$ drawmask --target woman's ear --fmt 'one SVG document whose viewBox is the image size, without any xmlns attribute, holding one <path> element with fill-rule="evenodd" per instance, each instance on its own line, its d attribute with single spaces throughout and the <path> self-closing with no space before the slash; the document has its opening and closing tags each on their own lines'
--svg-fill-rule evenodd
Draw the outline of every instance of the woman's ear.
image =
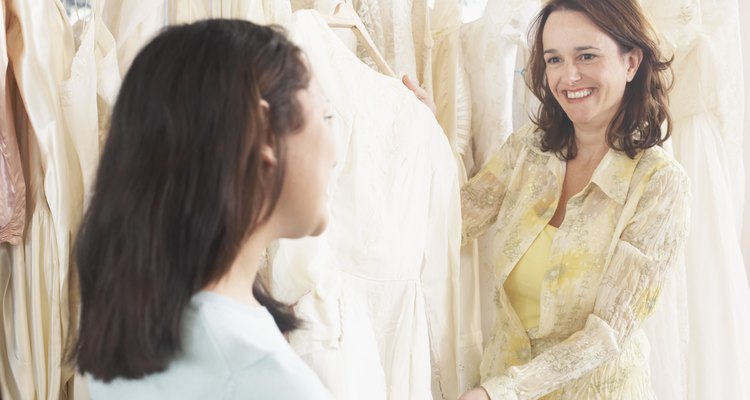
<svg viewBox="0 0 750 400">
<path fill-rule="evenodd" d="M 261 147 L 261 158 L 265 166 L 270 167 L 274 167 L 278 164 L 278 160 L 276 156 L 276 148 L 277 144 L 274 134 L 269 125 L 265 132 L 265 137 Z M 262 99 L 261 98 L 260 103 L 261 112 L 265 119 L 269 122 L 270 110 L 270 106 L 266 100 Z"/>
<path fill-rule="evenodd" d="M 625 60 L 627 64 L 627 78 L 626 78 L 628 82 L 632 81 L 643 59 L 643 53 L 642 49 L 636 47 L 632 49 L 625 54 Z"/>
</svg>

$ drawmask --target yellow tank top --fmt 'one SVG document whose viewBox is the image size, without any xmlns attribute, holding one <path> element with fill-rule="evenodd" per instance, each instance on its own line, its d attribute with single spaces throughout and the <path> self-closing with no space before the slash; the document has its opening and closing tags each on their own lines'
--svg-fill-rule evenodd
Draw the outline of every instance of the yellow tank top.
<svg viewBox="0 0 750 400">
<path fill-rule="evenodd" d="M 540 313 L 540 297 L 543 280 L 548 268 L 548 259 L 552 241 L 557 230 L 554 226 L 546 225 L 542 232 L 536 238 L 514 268 L 503 285 L 509 297 L 510 302 L 520 319 L 526 331 L 538 326 Z"/>
</svg>

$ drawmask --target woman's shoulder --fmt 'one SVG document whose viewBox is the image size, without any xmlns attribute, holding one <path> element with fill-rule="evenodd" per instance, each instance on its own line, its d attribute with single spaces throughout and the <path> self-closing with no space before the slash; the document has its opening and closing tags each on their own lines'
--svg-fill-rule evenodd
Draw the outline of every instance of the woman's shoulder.
<svg viewBox="0 0 750 400">
<path fill-rule="evenodd" d="M 541 149 L 541 141 L 543 136 L 543 132 L 537 125 L 532 122 L 528 122 L 516 130 L 508 137 L 507 142 L 514 145 L 528 147 L 536 149 Z"/>
<path fill-rule="evenodd" d="M 689 179 L 687 174 L 681 164 L 675 159 L 673 155 L 661 146 L 653 146 L 653 147 L 643 150 L 634 175 L 640 176 L 644 179 L 650 180 L 656 178 L 687 182 Z"/>
<path fill-rule="evenodd" d="M 251 307 L 220 295 L 208 292 L 201 292 L 193 296 L 191 303 L 184 316 L 183 327 L 184 339 L 189 348 L 191 344 L 202 347 L 211 342 L 223 355 L 224 360 L 236 367 L 252 363 L 253 359 L 263 358 L 271 351 L 287 344 L 283 336 L 276 326 L 272 316 L 264 307 Z"/>
</svg>

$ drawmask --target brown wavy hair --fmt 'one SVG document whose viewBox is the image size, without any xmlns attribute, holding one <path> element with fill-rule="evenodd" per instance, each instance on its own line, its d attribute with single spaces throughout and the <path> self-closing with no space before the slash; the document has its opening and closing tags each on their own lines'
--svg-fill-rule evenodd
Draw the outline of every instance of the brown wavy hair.
<svg viewBox="0 0 750 400">
<path fill-rule="evenodd" d="M 546 65 L 543 53 L 543 30 L 550 14 L 555 11 L 564 10 L 579 12 L 585 15 L 616 42 L 623 53 L 639 47 L 643 53 L 643 59 L 633 79 L 626 87 L 621 105 L 608 126 L 606 136 L 609 146 L 634 158 L 638 151 L 662 144 L 671 134 L 671 119 L 668 108 L 668 93 L 672 86 L 671 59 L 665 59 L 660 51 L 654 29 L 644 14 L 637 0 L 550 0 L 532 22 L 529 37 L 531 52 L 526 75 L 526 84 L 541 103 L 537 114 L 531 119 L 543 132 L 541 144 L 542 151 L 551 151 L 564 160 L 572 160 L 577 154 L 573 124 L 551 92 L 546 79 Z M 667 121 L 666 133 L 662 132 L 661 125 Z"/>
<path fill-rule="evenodd" d="M 280 29 L 238 20 L 211 20 L 166 29 L 139 52 L 124 78 L 113 113 L 90 202 L 77 237 L 75 255 L 80 281 L 81 309 L 79 334 L 69 359 L 75 360 L 80 370 L 106 382 L 115 378 L 135 379 L 164 370 L 180 348 L 182 315 L 193 295 L 228 272 L 242 245 L 258 226 L 268 219 L 281 193 L 284 176 L 284 142 L 304 125 L 304 114 L 296 93 L 308 87 L 311 77 L 300 49 L 288 40 Z M 300 322 L 289 307 L 273 299 L 259 279 L 251 289 L 256 299 L 268 309 L 282 332 L 296 328 Z M 278 165 L 268 169 L 261 157 L 262 144 L 273 142 Z"/>
</svg>

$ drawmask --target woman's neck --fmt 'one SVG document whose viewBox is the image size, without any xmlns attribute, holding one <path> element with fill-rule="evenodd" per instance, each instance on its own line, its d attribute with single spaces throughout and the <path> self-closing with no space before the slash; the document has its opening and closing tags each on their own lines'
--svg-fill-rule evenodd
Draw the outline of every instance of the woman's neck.
<svg viewBox="0 0 750 400">
<path fill-rule="evenodd" d="M 609 151 L 609 146 L 606 139 L 606 130 L 598 129 L 592 130 L 588 130 L 577 127 L 575 129 L 575 137 L 577 153 L 575 159 L 579 162 L 586 163 L 584 164 L 593 163 L 598 164 L 604 156 Z"/>
<path fill-rule="evenodd" d="M 255 307 L 260 305 L 253 295 L 252 289 L 258 270 L 263 252 L 269 242 L 264 237 L 263 232 L 256 232 L 248 238 L 239 251 L 235 259 L 226 274 L 216 281 L 206 286 L 203 290 L 210 291 L 232 299 L 243 304 Z"/>
</svg>

